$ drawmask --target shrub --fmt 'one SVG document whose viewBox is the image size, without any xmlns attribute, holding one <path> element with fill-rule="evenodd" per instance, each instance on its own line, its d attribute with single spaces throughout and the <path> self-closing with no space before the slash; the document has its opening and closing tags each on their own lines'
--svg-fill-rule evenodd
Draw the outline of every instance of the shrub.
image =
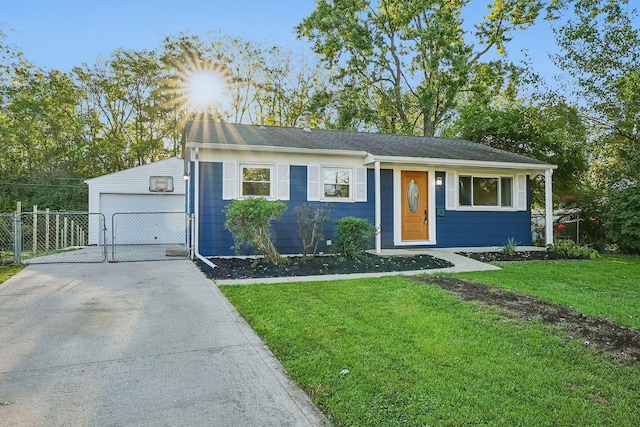
<svg viewBox="0 0 640 427">
<path fill-rule="evenodd" d="M 510 237 L 507 241 L 503 246 L 502 249 L 502 253 L 506 254 L 507 255 L 514 255 L 516 252 L 518 243 L 516 242 L 514 238 Z"/>
<path fill-rule="evenodd" d="M 640 253 L 640 186 L 634 185 L 612 190 L 610 198 L 609 213 L 606 225 L 607 227 L 607 234 L 613 243 L 617 244 L 621 251 L 632 253 Z"/>
<path fill-rule="evenodd" d="M 310 204 L 306 203 L 293 209 L 296 216 L 298 224 L 298 231 L 302 241 L 302 251 L 303 257 L 307 256 L 311 248 L 312 256 L 316 255 L 319 242 L 324 239 L 323 229 L 325 224 L 329 221 L 329 215 L 327 209 L 321 208 L 313 209 Z"/>
<path fill-rule="evenodd" d="M 560 240 L 553 244 L 549 244 L 547 247 L 547 252 L 554 253 L 576 257 L 581 257 L 594 259 L 599 257 L 599 252 L 587 246 L 577 245 L 574 241 L 570 240 Z"/>
<path fill-rule="evenodd" d="M 263 254 L 266 260 L 273 264 L 280 264 L 286 262 L 286 258 L 281 257 L 271 240 L 271 227 L 272 221 L 280 217 L 286 209 L 286 205 L 280 201 L 269 201 L 263 198 L 249 198 L 242 200 L 233 200 L 232 203 L 225 207 L 226 220 L 223 226 L 232 233 L 234 241 L 233 249 L 238 253 L 241 247 L 246 245 L 254 247 Z"/>
<path fill-rule="evenodd" d="M 336 233 L 334 251 L 335 252 L 346 258 L 355 259 L 361 258 L 369 246 L 370 241 L 376 234 L 376 230 L 374 226 L 365 219 L 348 216 L 336 221 Z"/>
</svg>

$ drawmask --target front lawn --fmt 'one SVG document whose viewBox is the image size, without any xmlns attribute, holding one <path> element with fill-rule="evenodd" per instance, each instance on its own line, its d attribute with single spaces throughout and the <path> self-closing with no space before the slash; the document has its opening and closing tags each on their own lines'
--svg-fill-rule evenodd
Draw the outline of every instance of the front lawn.
<svg viewBox="0 0 640 427">
<path fill-rule="evenodd" d="M 378 426 L 417 425 L 581 426 L 599 425 L 640 426 L 640 368 L 618 365 L 613 359 L 584 349 L 581 343 L 535 321 L 515 320 L 495 310 L 460 300 L 447 291 L 403 277 L 308 283 L 220 287 L 263 338 L 293 378 L 333 420 L 336 425 Z"/>
<path fill-rule="evenodd" d="M 455 276 L 528 294 L 550 302 L 572 307 L 584 315 L 604 317 L 621 325 L 631 327 L 636 329 L 640 328 L 640 257 L 624 256 L 606 256 L 593 261 L 555 261 L 516 263 L 496 263 L 503 269 L 498 271 L 455 274 Z"/>
</svg>

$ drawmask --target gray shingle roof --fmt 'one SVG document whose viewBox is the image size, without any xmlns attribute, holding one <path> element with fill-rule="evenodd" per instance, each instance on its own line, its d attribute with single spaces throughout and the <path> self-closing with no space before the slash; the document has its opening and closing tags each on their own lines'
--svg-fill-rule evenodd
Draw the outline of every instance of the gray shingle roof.
<svg viewBox="0 0 640 427">
<path fill-rule="evenodd" d="M 438 137 L 428 137 L 408 135 L 371 133 L 335 130 L 313 129 L 309 132 L 299 128 L 264 126 L 222 123 L 210 121 L 195 121 L 186 123 L 185 137 L 186 143 L 210 143 L 215 144 L 326 150 L 342 150 L 366 152 L 376 156 L 383 156 L 489 162 L 529 164 L 533 166 L 552 166 L 545 162 L 464 140 Z"/>
</svg>

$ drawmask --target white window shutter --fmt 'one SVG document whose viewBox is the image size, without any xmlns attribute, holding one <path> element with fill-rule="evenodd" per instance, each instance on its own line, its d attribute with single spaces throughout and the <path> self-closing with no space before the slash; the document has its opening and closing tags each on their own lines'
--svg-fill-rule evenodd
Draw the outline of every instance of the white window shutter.
<svg viewBox="0 0 640 427">
<path fill-rule="evenodd" d="M 222 196 L 223 200 L 227 200 L 236 199 L 237 197 L 238 182 L 237 175 L 237 167 L 236 163 L 230 162 L 224 162 L 223 165 L 223 183 Z"/>
<path fill-rule="evenodd" d="M 447 210 L 456 210 L 458 205 L 457 182 L 457 175 L 455 172 L 451 172 L 447 171 L 445 177 L 446 193 L 445 195 L 446 201 L 445 205 Z"/>
<path fill-rule="evenodd" d="M 523 211 L 527 209 L 527 179 L 526 175 L 516 175 L 516 210 Z"/>
<path fill-rule="evenodd" d="M 367 169 L 362 167 L 360 168 L 355 168 L 355 201 L 360 202 L 367 202 Z"/>
<path fill-rule="evenodd" d="M 316 165 L 307 165 L 307 201 L 320 201 L 320 167 Z"/>
<path fill-rule="evenodd" d="M 289 200 L 290 196 L 290 168 L 288 164 L 277 164 L 277 180 L 276 199 L 281 200 Z"/>
</svg>

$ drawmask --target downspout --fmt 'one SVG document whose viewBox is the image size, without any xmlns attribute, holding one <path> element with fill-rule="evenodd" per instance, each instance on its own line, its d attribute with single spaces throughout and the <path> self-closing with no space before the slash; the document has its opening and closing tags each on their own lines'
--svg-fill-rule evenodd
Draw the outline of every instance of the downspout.
<svg viewBox="0 0 640 427">
<path fill-rule="evenodd" d="M 194 186 L 194 194 L 193 198 L 194 208 L 194 253 L 197 258 L 212 268 L 216 268 L 217 266 L 209 260 L 199 253 L 199 224 L 200 220 L 199 211 L 199 197 L 200 193 L 199 188 L 200 184 L 199 161 L 199 148 L 196 146 L 195 151 L 194 177 L 191 178 Z"/>
<path fill-rule="evenodd" d="M 553 169 L 547 169 L 545 172 L 545 237 L 546 245 L 553 244 L 553 210 L 552 187 L 552 181 Z"/>
<path fill-rule="evenodd" d="M 375 249 L 377 254 L 381 254 L 381 194 L 380 171 L 380 162 L 376 161 L 374 165 L 375 207 L 375 227 L 376 231 L 375 244 Z"/>
</svg>

